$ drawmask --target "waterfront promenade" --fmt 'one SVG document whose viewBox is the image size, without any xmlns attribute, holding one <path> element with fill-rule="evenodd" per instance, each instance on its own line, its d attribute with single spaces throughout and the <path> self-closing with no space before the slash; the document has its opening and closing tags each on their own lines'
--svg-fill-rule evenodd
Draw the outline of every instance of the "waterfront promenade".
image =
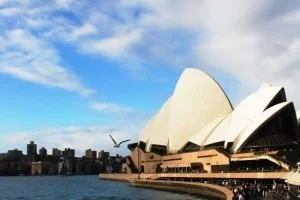
<svg viewBox="0 0 300 200">
<path fill-rule="evenodd" d="M 286 175 L 290 172 L 251 172 L 247 173 L 167 173 L 145 174 L 140 174 L 140 178 L 143 179 L 173 179 L 177 178 L 182 179 L 236 179 L 279 179 L 285 175 Z M 136 179 L 138 178 L 138 174 L 101 174 L 100 177 L 101 179 L 105 179 L 120 180 L 127 181 L 131 179 Z"/>
<path fill-rule="evenodd" d="M 137 174 L 100 174 L 99 177 L 100 179 L 105 180 L 127 181 L 133 186 L 138 187 L 142 187 L 156 189 L 174 191 L 187 193 L 191 194 L 195 194 L 216 199 L 232 199 L 233 195 L 232 191 L 228 188 L 212 184 L 192 182 L 178 181 L 154 180 L 159 178 L 159 174 L 140 174 L 140 180 Z"/>
<path fill-rule="evenodd" d="M 247 173 L 167 173 L 145 174 L 140 174 L 140 179 L 138 179 L 138 174 L 99 174 L 100 179 L 107 180 L 125 181 L 130 182 L 131 186 L 174 191 L 190 193 L 191 194 L 197 194 L 218 199 L 232 199 L 233 195 L 233 188 L 241 188 L 241 185 L 247 184 L 249 189 L 251 185 L 251 195 L 255 195 L 255 199 L 273 199 L 281 195 L 277 191 L 268 189 L 266 187 L 272 185 L 273 187 L 273 180 L 278 180 L 278 187 L 281 183 L 280 178 L 287 174 L 289 172 L 251 172 Z M 261 189 L 260 191 L 256 190 L 260 184 Z M 253 192 L 253 186 L 255 187 Z"/>
</svg>

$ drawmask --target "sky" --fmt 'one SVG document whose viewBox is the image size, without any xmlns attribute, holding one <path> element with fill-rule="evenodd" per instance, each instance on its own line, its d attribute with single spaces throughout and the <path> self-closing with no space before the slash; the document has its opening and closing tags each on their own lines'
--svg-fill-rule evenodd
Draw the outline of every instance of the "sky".
<svg viewBox="0 0 300 200">
<path fill-rule="evenodd" d="M 64 0 L 0 0 L 0 142 L 0 152 L 5 152 L 9 149 L 18 148 L 26 152 L 26 144 L 33 140 L 38 144 L 38 148 L 46 147 L 50 153 L 53 147 L 64 148 L 75 148 L 77 157 L 83 155 L 85 149 L 110 151 L 112 155 L 116 154 L 127 155 L 129 151 L 124 144 L 121 149 L 114 149 L 108 133 L 113 135 L 117 141 L 128 139 L 136 142 L 144 125 L 151 116 L 155 114 L 172 93 L 178 79 L 185 67 L 197 68 L 211 75 L 222 87 L 234 106 L 258 88 L 264 82 L 285 88 L 288 100 L 294 102 L 296 109 L 300 107 L 300 94 L 297 87 L 300 75 L 300 1 L 292 0 L 287 3 L 277 0 L 246 1 L 230 0 L 226 1 L 208 0 Z"/>
</svg>

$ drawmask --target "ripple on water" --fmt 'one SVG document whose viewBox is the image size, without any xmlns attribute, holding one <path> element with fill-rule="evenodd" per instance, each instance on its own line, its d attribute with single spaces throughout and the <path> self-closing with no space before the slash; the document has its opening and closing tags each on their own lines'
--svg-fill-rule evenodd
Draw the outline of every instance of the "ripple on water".
<svg viewBox="0 0 300 200">
<path fill-rule="evenodd" d="M 50 176 L 29 177 L 23 176 L 21 177 L 0 177 L 1 192 L 0 193 L 0 200 L 13 200 L 17 199 L 24 200 L 67 200 L 71 199 L 78 200 L 150 200 L 154 199 L 167 200 L 171 200 L 175 199 L 182 200 L 189 200 L 204 199 L 197 196 L 178 193 L 174 193 L 165 191 L 146 189 L 131 187 L 126 183 L 122 182 L 108 181 L 99 180 L 98 176 L 72 176 L 68 177 Z"/>
</svg>

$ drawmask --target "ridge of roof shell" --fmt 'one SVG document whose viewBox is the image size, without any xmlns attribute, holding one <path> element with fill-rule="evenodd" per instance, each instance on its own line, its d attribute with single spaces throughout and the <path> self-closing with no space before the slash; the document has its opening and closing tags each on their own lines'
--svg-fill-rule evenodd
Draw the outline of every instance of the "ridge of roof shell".
<svg viewBox="0 0 300 200">
<path fill-rule="evenodd" d="M 285 181 L 288 182 L 290 184 L 296 185 L 300 185 L 300 175 L 299 171 L 295 172 L 298 173 L 296 175 L 292 175 L 292 177 Z"/>
<path fill-rule="evenodd" d="M 243 148 L 242 147 L 250 137 L 253 133 L 254 133 L 263 125 L 274 116 L 275 116 L 283 110 L 289 106 L 293 105 L 293 103 L 291 102 L 285 102 L 274 105 L 263 112 L 248 126 L 243 130 L 235 140 L 233 146 L 233 152 L 235 152 L 236 153 L 239 149 Z"/>
<path fill-rule="evenodd" d="M 215 119 L 221 116 L 226 116 L 232 112 L 232 107 L 226 95 L 223 90 L 215 80 L 205 73 L 197 69 L 191 68 L 186 68 L 180 77 L 175 88 L 171 105 L 169 137 L 169 152 L 175 152 L 182 148 L 190 138 L 199 132 Z M 201 137 L 205 138 L 207 135 L 205 134 Z"/>
<path fill-rule="evenodd" d="M 149 129 L 151 136 L 148 140 L 146 146 L 146 151 L 150 151 L 152 146 L 152 144 L 158 145 L 167 146 L 169 137 L 168 132 L 169 134 L 169 122 L 170 106 L 172 99 L 172 95 L 165 103 L 158 113 L 157 112 L 156 116 L 152 122 L 153 124 L 150 130 Z"/>
<path fill-rule="evenodd" d="M 259 90 L 262 89 L 273 87 L 269 84 L 264 82 L 265 83 L 262 83 L 259 89 Z"/>
<path fill-rule="evenodd" d="M 294 172 L 293 174 L 291 174 L 287 177 L 286 178 L 285 182 L 290 183 L 290 181 L 297 177 L 298 175 L 299 177 L 299 171 Z"/>
<path fill-rule="evenodd" d="M 156 114 L 148 121 L 147 122 L 144 126 L 144 127 L 142 131 L 142 133 L 139 140 L 145 143 L 147 143 L 147 140 L 148 142 L 150 135 L 151 137 L 151 130 L 154 124 L 155 119 L 156 115 Z"/>
<path fill-rule="evenodd" d="M 297 110 L 296 113 L 297 121 L 300 122 L 300 110 Z"/>
<path fill-rule="evenodd" d="M 216 144 L 214 143 L 225 141 L 228 134 L 228 130 L 230 125 L 231 115 L 230 113 L 229 115 L 220 122 L 206 138 L 201 145 L 202 146 L 206 146 L 212 144 Z"/>
<path fill-rule="evenodd" d="M 198 146 L 202 146 L 204 142 L 211 134 L 220 123 L 222 123 L 222 122 L 227 115 L 222 115 L 213 120 L 208 124 L 202 130 L 197 133 L 193 135 L 189 141 L 190 142 L 191 142 L 198 145 Z"/>
<path fill-rule="evenodd" d="M 261 88 L 244 99 L 234 110 L 231 117 L 231 120 L 227 138 L 225 142 L 225 146 L 224 146 L 226 149 L 229 142 L 233 142 L 238 135 L 254 120 L 265 110 L 272 101 L 281 91 L 284 93 L 284 91 L 283 87 L 263 87 L 265 88 Z"/>
</svg>

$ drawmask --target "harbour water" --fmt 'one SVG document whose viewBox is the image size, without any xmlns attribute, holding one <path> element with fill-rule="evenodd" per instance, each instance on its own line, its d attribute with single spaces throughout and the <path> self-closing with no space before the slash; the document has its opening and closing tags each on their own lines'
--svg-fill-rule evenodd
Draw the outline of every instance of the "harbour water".
<svg viewBox="0 0 300 200">
<path fill-rule="evenodd" d="M 13 200 L 17 199 L 24 200 L 58 200 L 56 199 L 64 200 L 68 200 L 72 199 L 77 200 L 151 200 L 155 199 L 164 200 L 196 200 L 203 199 L 196 196 L 185 194 L 164 191 L 131 187 L 125 182 L 107 181 L 99 180 L 98 176 L 27 176 L 20 176 L 16 177 L 0 177 L 0 200 Z"/>
</svg>

